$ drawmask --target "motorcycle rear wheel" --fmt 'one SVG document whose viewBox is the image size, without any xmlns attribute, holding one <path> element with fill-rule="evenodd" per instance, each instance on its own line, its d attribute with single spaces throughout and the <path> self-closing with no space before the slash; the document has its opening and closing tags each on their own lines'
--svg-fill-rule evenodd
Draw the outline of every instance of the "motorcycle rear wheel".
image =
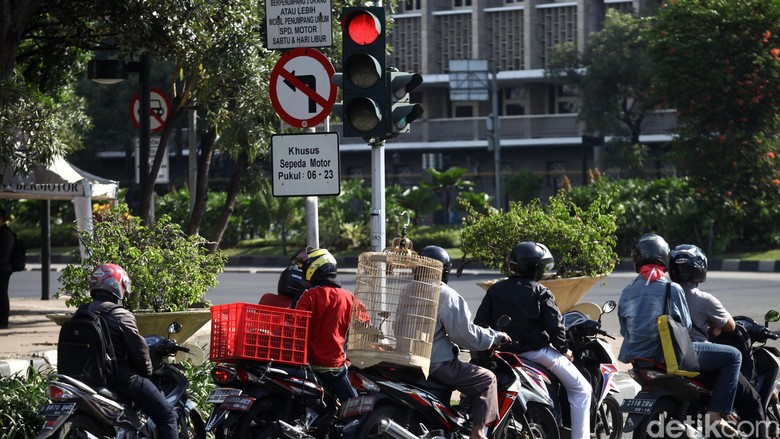
<svg viewBox="0 0 780 439">
<path fill-rule="evenodd" d="M 671 428 L 676 428 L 670 426 L 670 421 L 673 421 L 680 425 L 683 424 L 674 419 L 674 412 L 677 407 L 677 403 L 673 399 L 667 398 L 657 400 L 650 414 L 643 419 L 633 432 L 633 439 L 652 439 L 659 437 L 658 432 L 654 435 L 647 431 L 651 422 L 655 421 L 659 428 L 663 429 L 660 437 L 666 437 L 665 433 Z M 686 438 L 684 434 L 675 436 L 679 438 Z"/>
<path fill-rule="evenodd" d="M 560 433 L 556 420 L 549 408 L 537 403 L 529 402 L 527 406 L 527 410 L 525 414 L 526 418 L 535 437 L 542 439 L 559 439 Z M 519 406 L 516 406 L 515 413 L 517 418 L 515 422 L 520 422 L 522 414 L 519 409 Z M 527 437 L 531 438 L 533 436 L 527 435 L 514 435 L 519 438 Z M 506 437 L 513 437 L 508 435 Z"/>
<path fill-rule="evenodd" d="M 274 427 L 274 422 L 282 418 L 281 410 L 285 407 L 285 402 L 278 398 L 266 398 L 257 400 L 248 412 L 240 419 L 237 434 L 237 438 L 268 439 L 278 437 L 278 433 Z"/>
<path fill-rule="evenodd" d="M 193 410 L 183 416 L 179 416 L 179 423 L 178 427 L 180 439 L 206 439 L 205 424 L 202 418 L 198 412 Z M 186 418 L 186 426 L 181 425 L 182 418 Z"/>
<path fill-rule="evenodd" d="M 620 405 L 612 395 L 607 395 L 601 405 L 596 415 L 595 437 L 598 439 L 618 439 L 622 436 L 623 424 L 623 417 L 620 411 Z"/>
<path fill-rule="evenodd" d="M 60 428 L 56 435 L 57 439 L 79 439 L 84 437 L 87 432 L 97 437 L 112 436 L 114 435 L 113 429 L 109 432 L 109 428 L 100 426 L 95 420 L 88 416 L 83 414 L 78 414 L 68 419 Z"/>
</svg>

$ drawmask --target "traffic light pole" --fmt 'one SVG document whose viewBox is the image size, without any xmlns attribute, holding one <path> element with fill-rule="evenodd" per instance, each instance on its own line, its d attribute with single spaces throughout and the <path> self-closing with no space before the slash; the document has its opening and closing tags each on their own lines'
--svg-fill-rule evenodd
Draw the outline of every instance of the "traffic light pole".
<svg viewBox="0 0 780 439">
<path fill-rule="evenodd" d="M 371 229 L 370 233 L 372 250 L 375 252 L 382 252 L 386 246 L 386 226 L 385 197 L 385 141 L 382 139 L 375 139 L 371 141 L 372 167 L 372 184 L 371 223 Z"/>
<path fill-rule="evenodd" d="M 498 107 L 498 95 L 497 72 L 494 68 L 491 82 L 492 94 L 492 109 L 494 117 L 493 128 L 494 165 L 495 169 L 495 186 L 496 208 L 500 210 L 503 208 L 503 200 L 501 190 L 501 167 L 500 122 Z"/>
</svg>

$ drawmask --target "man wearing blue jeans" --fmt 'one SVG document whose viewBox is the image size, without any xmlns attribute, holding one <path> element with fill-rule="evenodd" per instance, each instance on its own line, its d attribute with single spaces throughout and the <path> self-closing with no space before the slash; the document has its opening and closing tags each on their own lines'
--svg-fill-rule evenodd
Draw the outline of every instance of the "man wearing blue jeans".
<svg viewBox="0 0 780 439">
<path fill-rule="evenodd" d="M 690 330 L 692 325 L 689 310 L 682 287 L 669 279 L 666 271 L 669 266 L 669 246 L 663 238 L 654 234 L 646 234 L 641 236 L 632 253 L 632 259 L 636 270 L 639 275 L 622 291 L 618 306 L 618 314 L 621 334 L 624 338 L 618 357 L 621 362 L 630 363 L 632 359 L 639 358 L 651 360 L 663 363 L 664 359 L 657 329 L 657 317 L 667 313 L 675 317 Z M 699 360 L 700 371 L 711 371 L 716 373 L 712 389 L 713 393 L 708 406 L 708 417 L 714 428 L 730 437 L 738 433 L 721 416 L 732 411 L 741 367 L 741 352 L 730 346 L 707 343 L 693 343 Z M 669 310 L 664 311 L 666 303 L 666 285 L 671 282 Z"/>
</svg>

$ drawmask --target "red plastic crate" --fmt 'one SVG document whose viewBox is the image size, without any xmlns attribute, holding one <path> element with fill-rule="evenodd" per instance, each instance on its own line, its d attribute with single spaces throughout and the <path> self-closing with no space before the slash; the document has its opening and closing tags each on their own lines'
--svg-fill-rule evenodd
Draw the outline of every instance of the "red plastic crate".
<svg viewBox="0 0 780 439">
<path fill-rule="evenodd" d="M 307 341 L 310 312 L 306 311 L 245 303 L 233 303 L 211 306 L 211 342 L 209 357 L 211 361 L 224 362 L 233 362 L 241 360 L 271 361 L 296 365 L 307 365 Z"/>
</svg>

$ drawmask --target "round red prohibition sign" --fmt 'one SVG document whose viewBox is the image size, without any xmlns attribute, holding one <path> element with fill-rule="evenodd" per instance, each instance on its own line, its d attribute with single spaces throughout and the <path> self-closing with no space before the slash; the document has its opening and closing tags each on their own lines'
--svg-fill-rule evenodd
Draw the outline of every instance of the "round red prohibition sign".
<svg viewBox="0 0 780 439">
<path fill-rule="evenodd" d="M 150 88 L 150 128 L 152 132 L 157 133 L 162 131 L 171 112 L 171 104 L 167 95 L 161 90 L 157 88 Z M 131 118 L 136 128 L 140 128 L 140 92 L 137 92 L 130 101 L 130 110 Z"/>
<path fill-rule="evenodd" d="M 291 126 L 301 128 L 314 127 L 325 119 L 329 114 L 337 96 L 337 87 L 333 84 L 331 79 L 335 71 L 330 61 L 319 51 L 309 48 L 295 48 L 283 54 L 275 65 L 271 73 L 270 84 L 270 98 L 275 111 L 284 122 Z"/>
</svg>

